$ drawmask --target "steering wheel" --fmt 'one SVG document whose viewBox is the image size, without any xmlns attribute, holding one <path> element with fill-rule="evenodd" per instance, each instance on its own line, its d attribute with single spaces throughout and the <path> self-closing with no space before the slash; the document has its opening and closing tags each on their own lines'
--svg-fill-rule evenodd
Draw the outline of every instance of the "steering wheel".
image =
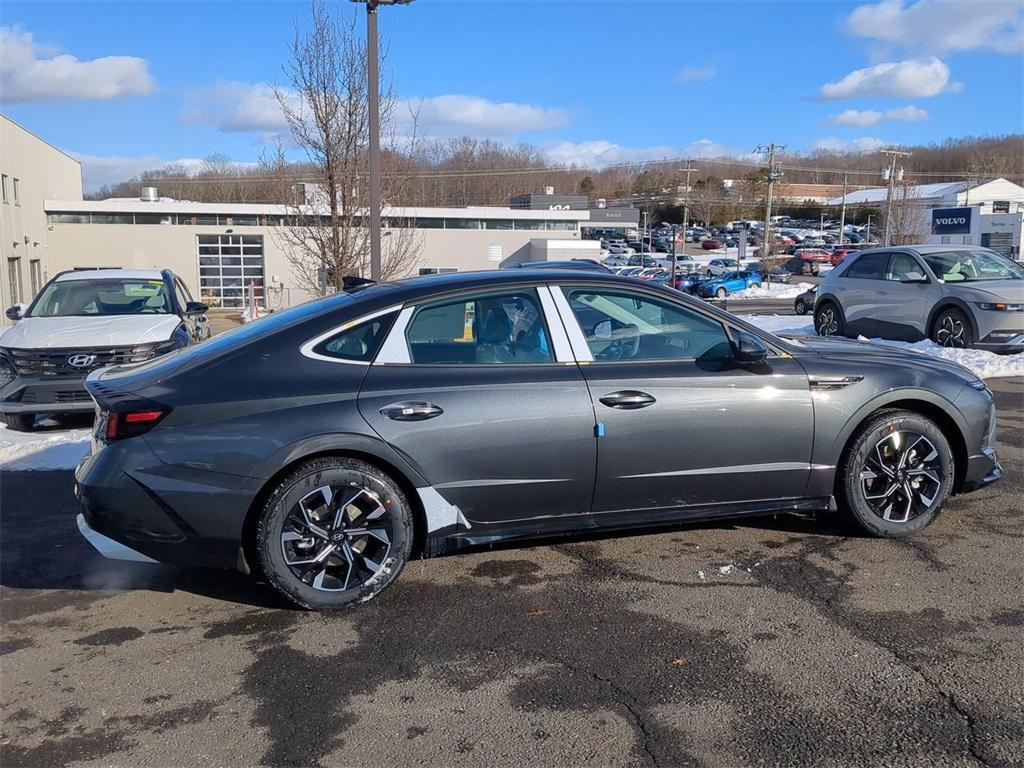
<svg viewBox="0 0 1024 768">
<path fill-rule="evenodd" d="M 632 332 L 632 336 L 614 340 L 594 356 L 596 360 L 623 360 L 634 359 L 639 352 L 640 340 L 640 335 L 638 326 L 634 324 L 627 324 L 618 330 L 621 335 Z"/>
</svg>

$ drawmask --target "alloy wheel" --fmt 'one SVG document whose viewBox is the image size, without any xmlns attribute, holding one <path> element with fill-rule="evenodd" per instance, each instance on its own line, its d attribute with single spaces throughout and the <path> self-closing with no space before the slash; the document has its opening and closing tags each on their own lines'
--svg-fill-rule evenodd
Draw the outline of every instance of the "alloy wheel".
<svg viewBox="0 0 1024 768">
<path fill-rule="evenodd" d="M 942 471 L 939 452 L 929 439 L 920 434 L 907 431 L 893 431 L 877 442 L 864 461 L 860 475 L 863 498 L 874 514 L 888 522 L 905 523 L 930 509 L 942 487 Z"/>
<path fill-rule="evenodd" d="M 961 348 L 966 347 L 966 339 L 965 326 L 963 322 L 953 314 L 947 314 L 942 318 L 936 331 L 936 340 L 942 347 Z"/>
<path fill-rule="evenodd" d="M 817 318 L 816 329 L 819 336 L 831 336 L 836 334 L 839 329 L 839 325 L 835 310 L 830 306 L 825 306 L 818 313 Z"/>
<path fill-rule="evenodd" d="M 387 508 L 377 493 L 354 485 L 324 485 L 303 496 L 294 506 L 285 519 L 280 538 L 285 563 L 296 577 L 308 586 L 325 591 L 342 591 L 364 585 L 372 579 L 385 567 L 392 543 L 391 518 Z"/>
</svg>

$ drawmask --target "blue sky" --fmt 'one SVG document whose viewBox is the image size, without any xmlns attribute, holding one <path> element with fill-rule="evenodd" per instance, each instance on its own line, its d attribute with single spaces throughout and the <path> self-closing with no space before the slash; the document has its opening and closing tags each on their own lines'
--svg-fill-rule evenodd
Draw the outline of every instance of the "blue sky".
<svg viewBox="0 0 1024 768">
<path fill-rule="evenodd" d="M 515 0 L 418 0 L 410 6 L 381 9 L 381 35 L 390 45 L 390 74 L 402 98 L 423 99 L 420 131 L 429 136 L 465 135 L 536 144 L 554 160 L 592 164 L 749 151 L 770 140 L 804 152 L 817 147 L 871 149 L 883 144 L 937 141 L 954 136 L 1024 132 L 1024 6 L 1016 0 L 884 0 L 880 2 L 687 2 Z M 237 161 L 253 161 L 281 123 L 266 85 L 285 82 L 281 70 L 293 26 L 309 14 L 305 2 L 4 2 L 0 8 L 0 110 L 56 145 L 82 158 L 89 185 L 116 180 L 161 163 L 222 153 Z M 337 3 L 344 13 L 361 10 L 344 1 Z"/>
</svg>

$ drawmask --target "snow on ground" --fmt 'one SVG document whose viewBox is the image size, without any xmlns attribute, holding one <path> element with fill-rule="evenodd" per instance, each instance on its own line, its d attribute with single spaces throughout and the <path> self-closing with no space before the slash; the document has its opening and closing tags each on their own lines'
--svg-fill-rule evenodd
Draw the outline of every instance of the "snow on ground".
<svg viewBox="0 0 1024 768">
<path fill-rule="evenodd" d="M 50 422 L 43 422 L 33 433 L 23 433 L 0 427 L 0 472 L 12 470 L 30 470 L 73 469 L 90 450 L 90 429 L 67 429 Z"/>
<path fill-rule="evenodd" d="M 1024 353 L 1015 355 L 998 355 L 994 353 L 975 349 L 953 349 L 943 347 L 929 340 L 914 342 L 905 342 L 874 338 L 870 339 L 861 337 L 857 340 L 876 344 L 901 348 L 950 360 L 967 368 L 983 379 L 999 377 L 1024 376 Z M 773 315 L 738 315 L 744 320 L 763 330 L 778 334 L 798 336 L 803 335 L 814 335 L 813 316 Z"/>
<path fill-rule="evenodd" d="M 808 283 L 787 284 L 776 282 L 765 283 L 758 287 L 749 288 L 729 294 L 729 300 L 738 299 L 791 299 L 811 289 L 812 285 Z"/>
</svg>

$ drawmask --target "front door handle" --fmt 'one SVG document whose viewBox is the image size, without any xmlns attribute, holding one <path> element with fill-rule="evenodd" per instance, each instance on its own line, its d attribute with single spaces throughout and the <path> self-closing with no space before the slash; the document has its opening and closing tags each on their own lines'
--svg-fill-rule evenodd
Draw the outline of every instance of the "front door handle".
<svg viewBox="0 0 1024 768">
<path fill-rule="evenodd" d="M 399 402 L 383 407 L 378 411 L 384 416 L 395 421 L 421 421 L 437 417 L 443 413 L 443 409 L 432 402 Z"/>
<path fill-rule="evenodd" d="M 622 410 L 630 410 L 643 408 L 654 404 L 656 400 L 654 397 L 644 392 L 632 390 L 624 390 L 607 394 L 599 398 L 601 403 L 609 407 Z"/>
</svg>

